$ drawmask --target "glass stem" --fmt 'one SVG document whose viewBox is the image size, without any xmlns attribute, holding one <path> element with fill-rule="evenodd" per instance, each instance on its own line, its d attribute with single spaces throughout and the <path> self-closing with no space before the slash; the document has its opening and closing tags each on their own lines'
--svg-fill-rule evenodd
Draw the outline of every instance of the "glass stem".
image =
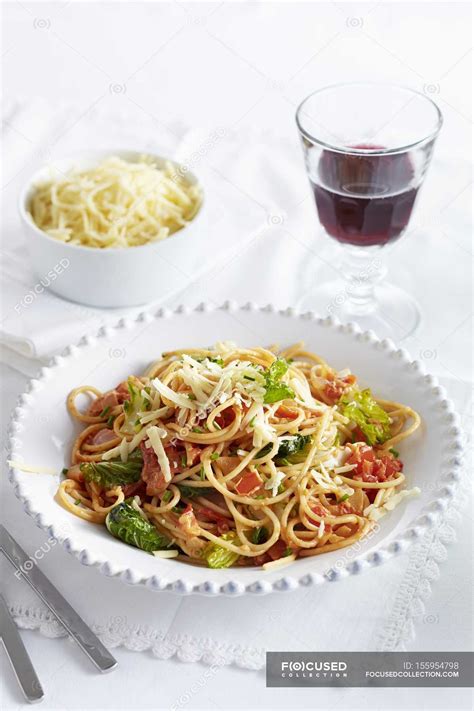
<svg viewBox="0 0 474 711">
<path fill-rule="evenodd" d="M 346 294 L 345 305 L 346 311 L 355 315 L 364 315 L 373 312 L 377 306 L 375 287 L 384 277 L 386 273 L 386 268 L 380 257 L 381 247 L 358 247 L 344 245 L 343 250 L 343 259 L 341 267 L 342 274 L 346 283 L 345 290 Z"/>
</svg>

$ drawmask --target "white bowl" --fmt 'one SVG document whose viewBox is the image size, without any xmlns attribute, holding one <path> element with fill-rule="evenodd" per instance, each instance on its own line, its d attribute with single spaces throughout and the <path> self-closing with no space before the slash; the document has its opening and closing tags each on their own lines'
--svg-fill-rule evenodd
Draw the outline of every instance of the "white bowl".
<svg viewBox="0 0 474 711">
<path fill-rule="evenodd" d="M 49 277 L 49 288 L 60 296 L 73 301 L 97 307 L 124 307 L 145 304 L 164 297 L 177 290 L 177 283 L 181 278 L 180 289 L 184 286 L 182 282 L 183 276 L 188 280 L 191 275 L 179 274 L 180 254 L 185 250 L 192 250 L 197 254 L 204 254 L 207 233 L 205 198 L 196 216 L 187 226 L 162 241 L 140 246 L 125 248 L 92 248 L 64 243 L 52 237 L 36 226 L 27 210 L 37 182 L 50 177 L 51 166 L 44 166 L 30 177 L 20 195 L 19 210 L 33 270 L 40 280 Z M 129 161 L 138 160 L 143 153 L 131 151 L 109 151 L 82 152 L 54 162 L 54 167 L 64 173 L 73 168 L 86 169 L 92 167 L 105 158 L 114 155 Z M 160 156 L 150 154 L 160 168 L 168 161 L 177 168 L 183 167 L 176 162 Z M 200 184 L 196 176 L 187 170 L 186 179 L 192 184 Z"/>
<path fill-rule="evenodd" d="M 30 385 L 28 392 L 22 395 L 11 419 L 10 458 L 30 465 L 51 467 L 59 473 L 69 462 L 71 444 L 78 430 L 68 415 L 65 403 L 68 392 L 79 383 L 86 383 L 106 391 L 130 374 L 143 372 L 151 360 L 167 349 L 191 347 L 231 339 L 242 345 L 252 346 L 278 342 L 283 346 L 305 339 L 308 349 L 318 352 L 338 370 L 348 366 L 358 375 L 362 384 L 382 396 L 411 405 L 422 416 L 422 427 L 400 446 L 408 488 L 420 486 L 421 496 L 405 502 L 381 519 L 374 533 L 350 547 L 315 557 L 302 558 L 283 570 L 268 571 L 255 567 L 221 569 L 213 570 L 174 560 L 158 559 L 111 537 L 104 526 L 94 525 L 72 515 L 54 500 L 60 475 L 32 474 L 13 469 L 10 476 L 17 495 L 37 524 L 55 538 L 84 564 L 96 566 L 101 572 L 132 584 L 142 584 L 154 590 L 169 590 L 184 594 L 192 593 L 233 595 L 291 590 L 297 587 L 339 580 L 381 564 L 408 547 L 426 527 L 432 525 L 453 494 L 460 475 L 461 433 L 453 407 L 433 377 L 424 373 L 423 366 L 389 341 L 381 341 L 371 332 L 362 333 L 357 325 L 342 325 L 333 319 L 319 319 L 311 313 L 297 314 L 293 310 L 275 311 L 272 307 L 258 308 L 250 304 L 244 307 L 227 304 L 218 308 L 202 306 L 195 310 L 180 308 L 173 312 L 162 308 L 154 314 L 146 313 L 133 320 L 122 320 L 115 327 L 101 329 L 96 336 L 88 336 L 53 360 Z"/>
</svg>

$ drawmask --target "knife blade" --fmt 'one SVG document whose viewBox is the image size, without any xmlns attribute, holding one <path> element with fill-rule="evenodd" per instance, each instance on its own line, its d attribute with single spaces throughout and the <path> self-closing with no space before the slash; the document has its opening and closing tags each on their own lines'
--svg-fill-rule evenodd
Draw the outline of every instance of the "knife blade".
<svg viewBox="0 0 474 711">
<path fill-rule="evenodd" d="M 47 606 L 58 621 L 66 630 L 86 655 L 101 672 L 107 672 L 113 670 L 117 665 L 117 661 L 56 588 L 42 572 L 33 560 L 26 553 L 4 527 L 0 524 L 0 547 L 5 555 Z"/>
<path fill-rule="evenodd" d="M 4 647 L 10 661 L 19 684 L 26 699 L 30 703 L 35 703 L 42 700 L 44 693 L 42 687 L 20 635 L 2 595 L 0 593 L 0 639 Z"/>
</svg>

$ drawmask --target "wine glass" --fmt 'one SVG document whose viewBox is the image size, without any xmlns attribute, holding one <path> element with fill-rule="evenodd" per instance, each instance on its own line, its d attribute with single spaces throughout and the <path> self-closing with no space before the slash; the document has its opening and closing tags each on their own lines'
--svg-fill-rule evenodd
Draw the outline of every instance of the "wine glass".
<svg viewBox="0 0 474 711">
<path fill-rule="evenodd" d="M 298 306 L 303 309 L 325 310 L 344 320 L 357 320 L 363 328 L 375 330 L 379 336 L 400 340 L 412 334 L 419 324 L 420 314 L 416 301 L 399 287 L 383 282 L 386 271 L 382 259 L 382 250 L 402 236 L 408 225 L 418 193 L 431 159 L 436 138 L 442 126 L 442 115 L 435 103 L 427 97 L 411 89 L 398 86 L 372 83 L 349 83 L 325 87 L 309 95 L 297 109 L 296 120 L 302 142 L 306 167 L 313 192 L 320 223 L 328 235 L 343 246 L 340 265 L 334 263 L 341 277 L 338 281 L 319 284 L 303 297 Z"/>
</svg>

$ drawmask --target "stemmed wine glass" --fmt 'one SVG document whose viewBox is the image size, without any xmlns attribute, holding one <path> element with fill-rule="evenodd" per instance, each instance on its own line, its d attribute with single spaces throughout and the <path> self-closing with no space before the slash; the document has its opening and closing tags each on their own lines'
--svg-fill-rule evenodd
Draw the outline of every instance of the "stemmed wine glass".
<svg viewBox="0 0 474 711">
<path fill-rule="evenodd" d="M 409 88 L 371 83 L 351 83 L 329 86 L 315 91 L 302 102 L 297 111 L 296 120 L 302 142 L 306 167 L 314 195 L 320 223 L 328 235 L 342 245 L 342 262 L 338 267 L 341 277 L 339 281 L 319 284 L 303 297 L 298 306 L 333 313 L 343 320 L 357 320 L 363 328 L 373 329 L 379 335 L 399 340 L 412 334 L 418 325 L 421 316 L 415 300 L 399 287 L 383 282 L 386 271 L 382 261 L 382 249 L 401 237 L 408 225 L 418 193 L 431 159 L 436 138 L 442 126 L 442 116 L 436 104 L 427 97 Z"/>
</svg>

